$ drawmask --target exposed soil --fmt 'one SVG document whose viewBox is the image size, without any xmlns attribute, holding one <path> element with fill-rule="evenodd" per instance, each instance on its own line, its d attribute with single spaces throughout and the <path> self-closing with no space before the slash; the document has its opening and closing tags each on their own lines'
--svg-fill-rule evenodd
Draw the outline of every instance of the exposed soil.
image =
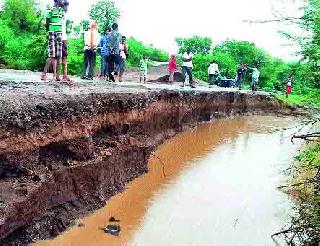
<svg viewBox="0 0 320 246">
<path fill-rule="evenodd" d="M 148 80 L 151 82 L 165 83 L 169 83 L 169 78 L 170 76 L 168 75 L 163 76 L 159 77 L 154 80 Z M 174 77 L 174 81 L 177 82 L 184 82 L 185 80 L 183 74 L 180 72 L 175 72 Z"/>
<path fill-rule="evenodd" d="M 187 127 L 192 127 L 201 122 L 213 120 L 217 118 L 249 114 L 267 114 L 271 113 L 290 114 L 295 113 L 295 108 L 289 108 L 267 94 L 252 94 L 236 91 L 167 90 L 153 89 L 137 86 L 129 87 L 106 84 L 77 85 L 73 88 L 54 83 L 32 82 L 14 82 L 2 81 L 0 87 L 0 175 L 0 245 L 26 245 L 31 242 L 56 236 L 70 226 L 75 219 L 103 206 L 110 197 L 122 191 L 125 184 L 147 171 L 147 163 L 151 153 L 158 145 Z"/>
</svg>

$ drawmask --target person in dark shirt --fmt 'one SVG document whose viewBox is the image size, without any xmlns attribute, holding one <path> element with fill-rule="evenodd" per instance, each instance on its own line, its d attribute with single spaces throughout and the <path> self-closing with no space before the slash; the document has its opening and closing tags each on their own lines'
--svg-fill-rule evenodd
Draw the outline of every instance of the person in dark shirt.
<svg viewBox="0 0 320 246">
<path fill-rule="evenodd" d="M 111 28 L 107 27 L 105 30 L 105 33 L 101 38 L 99 46 L 101 58 L 101 66 L 100 79 L 104 80 L 109 78 L 108 75 L 108 63 L 110 55 L 109 40 L 109 35 L 111 31 Z"/>
<path fill-rule="evenodd" d="M 237 71 L 237 82 L 236 84 L 239 88 L 241 90 L 244 80 L 245 74 L 246 76 L 247 69 L 247 65 L 245 64 L 241 64 Z"/>
</svg>

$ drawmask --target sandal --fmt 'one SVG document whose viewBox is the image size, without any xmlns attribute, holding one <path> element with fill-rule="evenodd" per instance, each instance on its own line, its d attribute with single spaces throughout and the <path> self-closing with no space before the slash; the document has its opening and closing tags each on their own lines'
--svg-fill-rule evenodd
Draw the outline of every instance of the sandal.
<svg viewBox="0 0 320 246">
<path fill-rule="evenodd" d="M 75 87 L 76 86 L 75 82 L 74 82 L 71 80 L 67 81 L 63 81 L 61 82 L 69 86 L 70 87 Z"/>
<path fill-rule="evenodd" d="M 65 81 L 69 81 L 67 82 L 72 81 L 69 76 L 63 76 L 62 80 Z"/>
<path fill-rule="evenodd" d="M 41 79 L 42 81 L 46 81 L 47 79 L 47 75 L 45 74 L 41 74 Z"/>
</svg>

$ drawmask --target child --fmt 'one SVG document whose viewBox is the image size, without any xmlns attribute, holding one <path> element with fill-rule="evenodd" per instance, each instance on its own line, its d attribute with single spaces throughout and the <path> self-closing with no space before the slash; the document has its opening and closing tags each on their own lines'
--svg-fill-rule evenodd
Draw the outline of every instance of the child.
<svg viewBox="0 0 320 246">
<path fill-rule="evenodd" d="M 126 60 L 128 57 L 128 46 L 126 41 L 126 37 L 124 36 L 123 35 L 120 44 L 120 55 L 121 61 L 116 69 L 119 74 L 119 82 L 122 82 L 122 77 L 124 73 L 125 70 Z"/>
<path fill-rule="evenodd" d="M 169 78 L 169 82 L 172 83 L 174 82 L 174 74 L 177 69 L 176 56 L 174 55 L 172 55 L 170 59 L 169 66 L 169 73 L 170 77 Z"/>
<path fill-rule="evenodd" d="M 46 27 L 48 31 L 48 54 L 49 58 L 47 59 L 45 67 L 43 72 L 41 76 L 41 80 L 45 81 L 48 77 L 46 75 L 50 66 L 53 68 L 54 80 L 59 81 L 61 80 L 59 76 L 59 69 L 56 68 L 59 67 L 60 60 L 62 57 L 62 50 L 63 46 L 62 37 L 62 27 L 64 14 L 65 14 L 61 0 L 54 0 L 54 5 L 48 13 L 46 21 Z"/>
<path fill-rule="evenodd" d="M 145 55 L 141 58 L 140 63 L 140 83 L 141 83 L 143 79 L 144 84 L 146 82 L 148 66 L 148 60 L 146 56 Z"/>
<path fill-rule="evenodd" d="M 287 83 L 286 88 L 286 97 L 287 99 L 292 92 L 292 84 L 293 78 L 290 76 Z"/>
</svg>

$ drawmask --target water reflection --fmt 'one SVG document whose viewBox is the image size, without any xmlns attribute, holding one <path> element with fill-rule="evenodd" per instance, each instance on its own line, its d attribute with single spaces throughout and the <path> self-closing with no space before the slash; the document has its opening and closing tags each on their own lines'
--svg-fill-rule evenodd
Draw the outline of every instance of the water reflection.
<svg viewBox="0 0 320 246">
<path fill-rule="evenodd" d="M 86 226 L 83 228 L 75 227 L 53 241 L 39 242 L 38 245 L 88 246 L 93 245 L 119 245 L 160 246 L 173 245 L 177 246 L 194 245 L 273 245 L 270 236 L 279 230 L 286 222 L 290 203 L 286 195 L 275 190 L 282 178 L 279 171 L 283 169 L 299 147 L 299 144 L 293 145 L 290 141 L 290 135 L 295 129 L 276 131 L 276 129 L 293 125 L 294 121 L 290 118 L 258 117 L 250 117 L 231 120 L 222 120 L 200 126 L 196 129 L 185 132 L 172 139 L 157 150 L 156 154 L 166 165 L 166 175 L 165 179 L 162 174 L 162 167 L 157 158 L 151 158 L 149 163 L 150 173 L 132 182 L 124 193 L 114 197 L 108 202 L 107 206 L 82 221 Z M 103 233 L 99 229 L 107 224 L 107 219 L 112 216 L 119 218 L 122 229 L 120 237 L 114 237 Z"/>
</svg>

